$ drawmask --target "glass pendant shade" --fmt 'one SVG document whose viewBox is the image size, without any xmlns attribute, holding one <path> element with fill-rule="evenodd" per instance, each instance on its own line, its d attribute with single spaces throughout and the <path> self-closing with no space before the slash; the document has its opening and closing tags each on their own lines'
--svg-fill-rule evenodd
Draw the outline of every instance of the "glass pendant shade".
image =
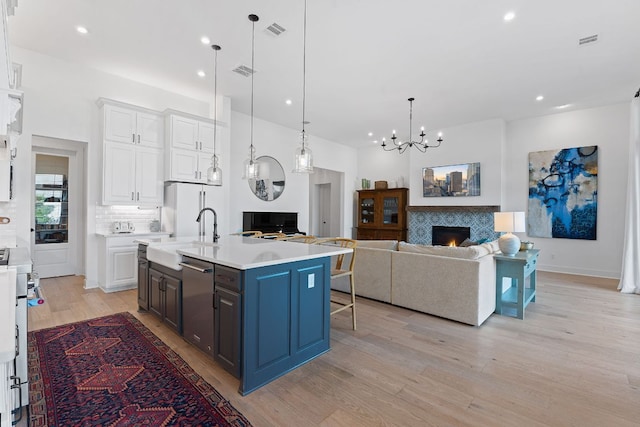
<svg viewBox="0 0 640 427">
<path fill-rule="evenodd" d="M 259 179 L 259 173 L 260 169 L 259 162 L 256 161 L 255 156 L 255 148 L 251 145 L 248 158 L 244 162 L 243 174 L 242 179 Z"/>
<path fill-rule="evenodd" d="M 211 159 L 211 164 L 207 170 L 207 185 L 220 186 L 222 185 L 222 171 L 219 166 L 219 161 L 218 156 L 214 154 Z"/>
<path fill-rule="evenodd" d="M 302 142 L 300 146 L 296 149 L 295 153 L 294 166 L 293 173 L 313 173 L 313 161 L 312 150 L 308 146 L 307 139 L 307 135 L 303 134 L 302 138 Z"/>
</svg>

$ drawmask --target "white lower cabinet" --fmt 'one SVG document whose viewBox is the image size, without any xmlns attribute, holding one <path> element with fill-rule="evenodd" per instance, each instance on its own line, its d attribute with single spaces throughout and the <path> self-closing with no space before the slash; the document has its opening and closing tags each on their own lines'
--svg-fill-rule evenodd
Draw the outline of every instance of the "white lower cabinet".
<svg viewBox="0 0 640 427">
<path fill-rule="evenodd" d="M 126 236 L 103 236 L 99 252 L 100 252 L 98 269 L 99 277 L 99 285 L 102 290 L 106 292 L 111 292 L 136 288 L 137 284 L 138 264 L 137 255 L 138 245 L 133 241 L 140 237 Z"/>
</svg>

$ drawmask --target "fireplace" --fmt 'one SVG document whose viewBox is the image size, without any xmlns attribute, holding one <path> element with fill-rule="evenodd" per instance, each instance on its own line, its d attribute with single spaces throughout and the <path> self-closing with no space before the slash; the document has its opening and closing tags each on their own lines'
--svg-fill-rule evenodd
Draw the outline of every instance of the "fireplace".
<svg viewBox="0 0 640 427">
<path fill-rule="evenodd" d="M 458 246 L 466 239 L 470 237 L 470 227 L 460 227 L 438 226 L 432 226 L 432 245 L 453 246 Z"/>
</svg>

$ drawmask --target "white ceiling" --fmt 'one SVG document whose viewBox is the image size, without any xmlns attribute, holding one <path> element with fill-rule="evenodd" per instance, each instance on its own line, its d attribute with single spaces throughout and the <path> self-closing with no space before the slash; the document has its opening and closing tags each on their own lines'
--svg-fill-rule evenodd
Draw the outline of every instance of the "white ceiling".
<svg viewBox="0 0 640 427">
<path fill-rule="evenodd" d="M 307 57 L 307 107 L 308 133 L 361 148 L 397 129 L 402 139 L 408 135 L 408 97 L 414 97 L 414 136 L 420 125 L 434 131 L 456 125 L 493 118 L 514 119 L 555 113 L 557 105 L 572 104 L 572 110 L 628 101 L 640 86 L 640 0 L 308 0 Z M 9 35 L 12 45 L 71 61 L 202 100 L 212 100 L 213 51 L 198 40 L 204 35 L 223 47 L 219 54 L 218 92 L 232 97 L 232 109 L 249 113 L 250 81 L 230 71 L 239 64 L 251 65 L 251 24 L 246 16 L 253 12 L 261 18 L 256 25 L 255 80 L 255 116 L 299 130 L 301 121 L 303 0 L 20 0 L 15 15 L 9 19 Z M 263 30 L 274 21 L 288 30 L 277 39 Z M 599 42 L 578 48 L 578 39 L 598 33 Z M 87 26 L 89 34 L 82 36 L 74 30 L 77 25 Z M 510 10 L 517 14 L 514 20 L 506 23 L 502 17 Z M 196 76 L 198 68 L 208 72 L 205 79 Z M 542 102 L 534 101 L 539 94 L 546 96 Z M 285 105 L 285 98 L 294 100 L 291 106 Z"/>
</svg>

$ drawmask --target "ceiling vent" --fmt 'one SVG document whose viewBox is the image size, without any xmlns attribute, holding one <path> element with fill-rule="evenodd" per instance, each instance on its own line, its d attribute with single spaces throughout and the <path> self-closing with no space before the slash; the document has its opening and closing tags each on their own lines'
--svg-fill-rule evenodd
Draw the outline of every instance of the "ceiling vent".
<svg viewBox="0 0 640 427">
<path fill-rule="evenodd" d="M 245 65 L 237 65 L 232 71 L 243 76 L 244 77 L 248 77 L 257 72 L 250 67 Z"/>
<path fill-rule="evenodd" d="M 269 34 L 275 36 L 279 36 L 286 31 L 286 29 L 280 25 L 276 23 L 274 23 L 270 25 L 264 30 Z"/>
<path fill-rule="evenodd" d="M 592 44 L 598 41 L 598 35 L 596 34 L 593 35 L 585 37 L 579 39 L 579 46 L 583 46 L 587 45 Z"/>
</svg>

